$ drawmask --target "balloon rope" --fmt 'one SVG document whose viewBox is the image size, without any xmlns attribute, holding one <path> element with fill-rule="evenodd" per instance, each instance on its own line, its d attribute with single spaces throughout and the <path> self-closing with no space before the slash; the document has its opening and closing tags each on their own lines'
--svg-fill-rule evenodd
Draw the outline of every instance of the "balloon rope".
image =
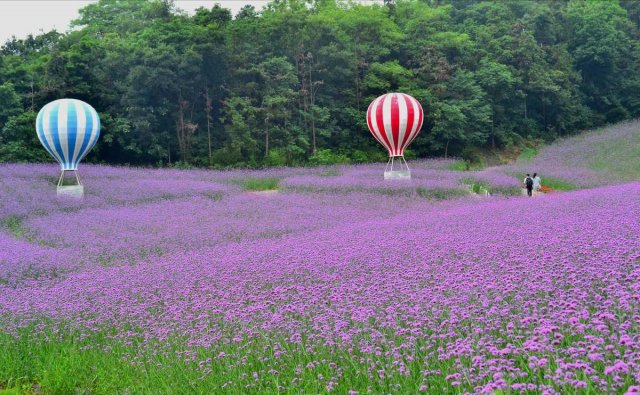
<svg viewBox="0 0 640 395">
<path fill-rule="evenodd" d="M 402 161 L 404 164 L 408 172 L 409 170 L 410 172 L 410 170 L 406 161 L 404 157 L 405 156 L 401 156 Z"/>
<path fill-rule="evenodd" d="M 62 170 L 61 173 L 59 180 L 57 185 L 58 187 L 63 186 L 66 172 L 68 171 L 72 171 L 74 173 L 77 183 L 77 185 L 82 185 L 81 181 L 78 174 L 77 170 Z"/>
</svg>

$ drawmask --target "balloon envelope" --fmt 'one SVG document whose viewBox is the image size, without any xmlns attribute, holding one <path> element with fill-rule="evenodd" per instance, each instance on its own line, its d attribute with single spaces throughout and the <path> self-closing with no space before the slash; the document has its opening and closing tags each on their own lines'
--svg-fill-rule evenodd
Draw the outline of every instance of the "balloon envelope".
<svg viewBox="0 0 640 395">
<path fill-rule="evenodd" d="M 93 107 L 82 101 L 74 99 L 60 99 L 45 105 L 38 114 L 36 122 L 37 136 L 44 147 L 60 164 L 62 170 L 77 170 L 78 164 L 94 146 L 98 139 L 100 131 L 100 121 L 97 113 Z"/>
<path fill-rule="evenodd" d="M 423 121 L 423 110 L 421 105 L 416 99 L 409 95 L 401 93 L 389 93 L 376 98 L 370 105 L 367 112 L 367 120 L 369 128 L 374 137 L 389 151 L 389 156 L 403 156 L 405 148 L 414 140 L 421 128 Z"/>
</svg>

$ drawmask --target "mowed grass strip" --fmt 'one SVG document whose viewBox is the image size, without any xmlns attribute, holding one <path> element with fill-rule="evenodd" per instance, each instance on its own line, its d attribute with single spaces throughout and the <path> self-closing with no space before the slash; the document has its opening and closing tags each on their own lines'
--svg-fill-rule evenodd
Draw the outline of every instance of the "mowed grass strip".
<svg viewBox="0 0 640 395">
<path fill-rule="evenodd" d="M 242 180 L 242 184 L 245 190 L 250 191 L 260 191 L 277 190 L 279 183 L 279 178 L 271 177 L 266 178 L 247 178 Z"/>
</svg>

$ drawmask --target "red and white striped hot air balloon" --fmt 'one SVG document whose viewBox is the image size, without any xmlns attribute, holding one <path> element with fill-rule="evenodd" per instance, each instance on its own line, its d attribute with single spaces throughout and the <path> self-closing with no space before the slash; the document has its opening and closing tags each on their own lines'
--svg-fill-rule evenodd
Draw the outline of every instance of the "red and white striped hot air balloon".
<svg viewBox="0 0 640 395">
<path fill-rule="evenodd" d="M 402 93 L 389 93 L 376 98 L 370 105 L 367 112 L 367 118 L 368 126 L 372 134 L 382 145 L 386 147 L 389 153 L 391 168 L 393 173 L 393 158 L 400 157 L 402 162 L 404 162 L 404 150 L 415 138 L 420 131 L 423 121 L 423 110 L 421 105 L 416 99 L 409 95 Z M 406 171 L 410 178 L 408 165 Z M 385 171 L 385 179 L 387 176 L 388 171 Z"/>
</svg>

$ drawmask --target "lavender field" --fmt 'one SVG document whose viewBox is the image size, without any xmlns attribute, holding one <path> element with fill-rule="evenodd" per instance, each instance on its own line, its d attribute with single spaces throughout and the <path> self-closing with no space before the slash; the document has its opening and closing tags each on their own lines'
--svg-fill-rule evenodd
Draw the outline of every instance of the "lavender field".
<svg viewBox="0 0 640 395">
<path fill-rule="evenodd" d="M 631 122 L 549 146 L 532 161 L 476 172 L 451 171 L 447 160 L 413 161 L 413 181 L 383 182 L 381 164 L 311 168 L 283 168 L 255 171 L 155 170 L 84 165 L 81 170 L 87 194 L 83 200 L 55 199 L 56 165 L 2 165 L 0 184 L 0 393 L 113 394 L 244 393 L 332 393 L 343 394 L 424 393 L 553 394 L 640 393 L 640 187 L 638 175 L 639 122 Z M 520 196 L 521 171 L 533 171 L 572 183 L 578 189 L 531 199 Z M 492 196 L 471 194 L 471 184 L 482 184 Z M 609 155 L 617 145 L 624 154 Z"/>
</svg>

